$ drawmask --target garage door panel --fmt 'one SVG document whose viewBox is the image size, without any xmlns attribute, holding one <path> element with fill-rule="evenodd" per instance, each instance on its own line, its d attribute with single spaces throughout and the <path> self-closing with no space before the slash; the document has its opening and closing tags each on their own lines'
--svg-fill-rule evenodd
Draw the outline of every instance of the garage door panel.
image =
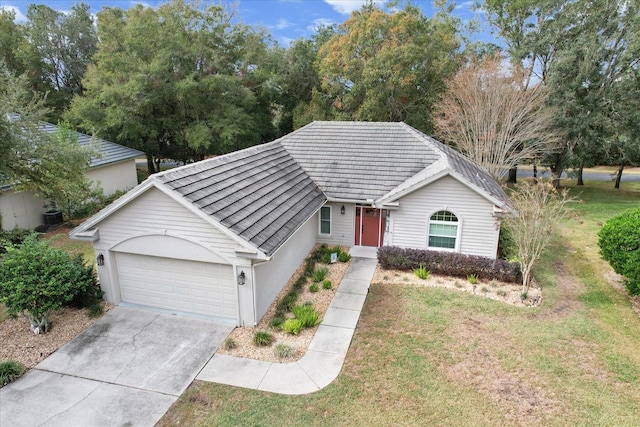
<svg viewBox="0 0 640 427">
<path fill-rule="evenodd" d="M 123 302 L 210 316 L 219 317 L 235 320 L 237 316 L 237 299 L 233 269 L 228 265 L 198 262 L 124 253 L 116 253 L 116 258 L 121 298 Z"/>
</svg>

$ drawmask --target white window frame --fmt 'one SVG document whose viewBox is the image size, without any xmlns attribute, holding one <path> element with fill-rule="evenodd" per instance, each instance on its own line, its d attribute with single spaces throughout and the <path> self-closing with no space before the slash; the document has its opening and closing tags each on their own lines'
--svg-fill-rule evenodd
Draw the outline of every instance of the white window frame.
<svg viewBox="0 0 640 427">
<path fill-rule="evenodd" d="M 427 249 L 441 251 L 456 252 L 460 252 L 460 246 L 462 223 L 462 219 L 457 213 L 450 209 L 446 208 L 442 208 L 434 211 L 429 214 L 427 218 L 427 231 L 426 245 Z M 454 248 L 447 248 L 431 246 L 429 245 L 430 229 L 431 224 L 452 225 L 453 221 L 446 221 L 432 220 L 431 217 L 435 214 L 442 211 L 446 211 L 453 215 L 457 218 L 457 222 L 454 222 L 457 226 Z"/>
<path fill-rule="evenodd" d="M 331 236 L 332 232 L 333 225 L 332 222 L 332 206 L 326 205 L 322 206 L 319 212 L 319 223 L 318 221 L 319 230 L 318 228 L 319 235 L 326 236 Z M 326 208 L 329 210 L 329 220 L 328 218 L 329 226 L 329 233 L 323 233 L 322 228 L 323 221 L 322 216 L 322 210 Z"/>
</svg>

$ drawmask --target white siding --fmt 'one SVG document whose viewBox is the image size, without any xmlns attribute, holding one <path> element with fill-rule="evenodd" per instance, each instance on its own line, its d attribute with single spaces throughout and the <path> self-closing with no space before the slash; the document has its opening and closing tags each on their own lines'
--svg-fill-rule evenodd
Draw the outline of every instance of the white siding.
<svg viewBox="0 0 640 427">
<path fill-rule="evenodd" d="M 47 210 L 44 207 L 44 200 L 27 191 L 21 192 L 17 192 L 13 190 L 8 190 L 0 193 L 0 220 L 3 230 L 12 230 L 16 228 L 31 229 L 43 224 L 42 214 Z"/>
<path fill-rule="evenodd" d="M 328 202 L 324 206 L 331 206 L 331 236 L 319 234 L 319 213 L 315 215 L 314 222 L 316 226 L 317 242 L 330 245 L 353 246 L 355 238 L 355 204 Z M 345 215 L 341 214 L 341 207 L 345 205 Z"/>
<path fill-rule="evenodd" d="M 317 215 L 308 221 L 278 250 L 269 262 L 255 265 L 255 283 L 257 322 L 261 319 L 278 294 L 286 284 L 298 267 L 299 267 L 315 244 L 318 233 Z"/>
<path fill-rule="evenodd" d="M 100 240 L 94 244 L 96 249 L 107 249 L 131 237 L 148 234 L 168 234 L 181 237 L 191 241 L 197 242 L 201 245 L 212 250 L 224 258 L 231 260 L 235 257 L 236 242 L 157 189 L 152 188 L 110 216 L 99 224 Z"/>
<path fill-rule="evenodd" d="M 390 241 L 385 243 L 394 246 L 425 249 L 427 245 L 428 224 L 430 215 L 440 210 L 448 210 L 454 213 L 459 218 L 461 230 L 460 253 L 472 255 L 478 255 L 492 258 L 496 257 L 499 229 L 498 220 L 493 217 L 493 204 L 455 179 L 447 176 L 400 199 L 400 208 L 391 212 Z"/>
<path fill-rule="evenodd" d="M 103 190 L 105 195 L 110 195 L 120 190 L 128 190 L 138 185 L 135 158 L 121 162 L 107 165 L 88 170 L 86 173 L 87 178 L 97 183 L 99 183 Z"/>
</svg>

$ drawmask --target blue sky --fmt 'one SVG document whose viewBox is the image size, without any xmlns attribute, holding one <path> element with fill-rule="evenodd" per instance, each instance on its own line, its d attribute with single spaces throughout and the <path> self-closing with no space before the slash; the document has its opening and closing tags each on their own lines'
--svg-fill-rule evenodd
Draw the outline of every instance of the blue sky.
<svg viewBox="0 0 640 427">
<path fill-rule="evenodd" d="M 291 40 L 311 35 L 316 27 L 323 24 L 340 23 L 346 20 L 352 11 L 360 8 L 365 0 L 237 0 L 225 2 L 229 4 L 235 4 L 238 20 L 249 25 L 259 25 L 267 29 L 278 43 L 283 46 L 288 46 Z M 67 11 L 76 2 L 72 0 L 0 0 L 0 7 L 13 9 L 17 11 L 18 19 L 23 19 L 29 4 L 36 3 L 43 3 L 56 10 Z M 164 2 L 155 0 L 141 1 L 117 0 L 85 0 L 91 7 L 92 13 L 96 13 L 105 6 L 126 9 L 133 5 L 140 3 L 149 6 L 155 7 Z M 472 10 L 473 1 L 465 0 L 451 0 L 457 2 L 453 13 L 465 22 L 474 18 L 482 20 L 483 16 Z M 428 18 L 434 14 L 433 0 L 413 0 L 412 4 L 419 6 Z M 485 40 L 490 39 L 485 28 L 484 34 L 477 36 Z M 385 1 L 377 1 L 377 3 L 383 5 Z"/>
</svg>

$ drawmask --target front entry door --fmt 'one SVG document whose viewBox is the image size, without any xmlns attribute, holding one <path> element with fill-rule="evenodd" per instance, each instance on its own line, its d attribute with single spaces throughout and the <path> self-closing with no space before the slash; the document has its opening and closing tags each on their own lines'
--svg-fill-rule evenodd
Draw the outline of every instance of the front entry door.
<svg viewBox="0 0 640 427">
<path fill-rule="evenodd" d="M 386 225 L 385 210 L 358 206 L 356 209 L 356 218 L 355 241 L 355 245 L 379 247 L 383 245 L 384 232 Z"/>
</svg>

